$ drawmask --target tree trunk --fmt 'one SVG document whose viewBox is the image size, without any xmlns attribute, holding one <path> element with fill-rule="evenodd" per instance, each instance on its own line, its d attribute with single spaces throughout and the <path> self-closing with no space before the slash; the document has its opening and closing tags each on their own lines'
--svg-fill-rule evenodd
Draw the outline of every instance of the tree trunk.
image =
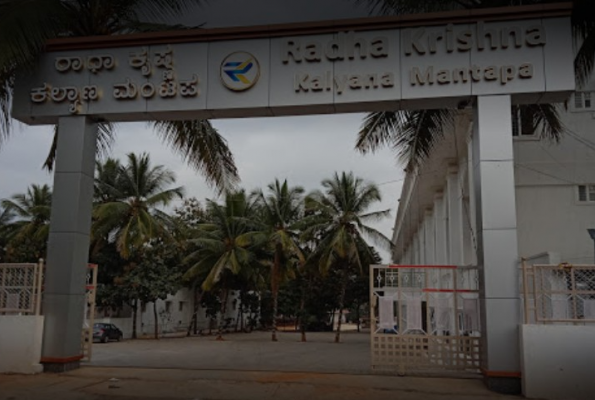
<svg viewBox="0 0 595 400">
<path fill-rule="evenodd" d="M 223 291 L 223 298 L 221 303 L 220 314 L 220 319 L 218 329 L 218 335 L 216 339 L 216 340 L 221 341 L 223 341 L 223 325 L 225 322 L 226 304 L 227 306 L 228 293 L 229 293 L 228 289 L 222 289 Z"/>
<path fill-rule="evenodd" d="M 307 341 L 306 336 L 306 331 L 305 310 L 305 296 L 303 292 L 301 298 L 300 302 L 300 306 L 299 321 L 301 336 L 301 342 L 305 342 Z"/>
<path fill-rule="evenodd" d="M 346 291 L 347 282 L 348 274 L 348 266 L 345 264 L 344 268 L 341 285 L 341 289 L 339 303 L 339 313 L 338 317 L 339 317 L 337 326 L 337 330 L 334 342 L 339 344 L 340 340 L 340 337 L 342 322 L 343 311 Z"/>
<path fill-rule="evenodd" d="M 238 307 L 238 312 L 235 323 L 234 331 L 237 332 L 238 332 L 238 328 L 241 314 L 241 293 L 240 296 L 238 299 L 239 304 Z"/>
<path fill-rule="evenodd" d="M 192 329 L 195 336 L 197 333 L 197 326 L 198 312 L 200 308 L 200 304 L 202 300 L 203 294 L 204 296 L 204 291 L 200 290 L 196 285 L 194 291 L 194 305 L 192 318 L 187 331 L 187 337 L 190 336 Z"/>
<path fill-rule="evenodd" d="M 242 303 L 241 301 L 240 305 L 241 309 L 240 320 L 240 330 L 243 332 L 245 332 L 244 315 L 243 301 Z"/>
<path fill-rule="evenodd" d="M 331 322 L 330 320 L 331 327 L 331 331 L 334 331 L 335 327 L 334 325 L 336 313 L 336 309 L 333 309 L 331 315 Z"/>
<path fill-rule="evenodd" d="M 361 305 L 357 301 L 356 314 L 357 328 L 357 332 L 360 333 L 360 311 Z"/>
<path fill-rule="evenodd" d="M 137 339 L 137 318 L 138 304 L 138 300 L 134 300 L 133 305 L 133 318 L 132 335 L 132 339 Z"/>
<path fill-rule="evenodd" d="M 279 267 L 282 248 L 278 243 L 276 246 L 273 265 L 272 264 L 271 281 L 271 287 L 273 300 L 273 304 L 272 333 L 272 341 L 278 341 L 277 336 L 277 320 L 278 306 L 279 276 Z"/>
<path fill-rule="evenodd" d="M 153 302 L 154 306 L 153 308 L 154 314 L 155 327 L 154 331 L 155 339 L 159 339 L 159 330 L 158 321 L 157 304 L 157 300 L 156 300 Z"/>
</svg>

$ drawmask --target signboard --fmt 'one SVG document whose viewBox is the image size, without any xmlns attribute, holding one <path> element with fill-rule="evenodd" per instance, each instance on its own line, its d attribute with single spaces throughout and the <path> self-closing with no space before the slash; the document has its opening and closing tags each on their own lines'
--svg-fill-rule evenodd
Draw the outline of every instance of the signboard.
<svg viewBox="0 0 595 400">
<path fill-rule="evenodd" d="M 58 117 L 73 115 L 94 115 L 111 121 L 235 117 L 362 111 L 405 108 L 428 108 L 452 106 L 478 95 L 512 94 L 513 101 L 534 103 L 563 99 L 574 87 L 573 58 L 570 18 L 556 9 L 551 15 L 542 10 L 536 18 L 516 19 L 511 14 L 502 19 L 479 17 L 417 25 L 396 19 L 380 28 L 370 22 L 370 29 L 365 29 L 365 19 L 352 27 L 313 29 L 292 31 L 288 29 L 252 28 L 226 35 L 216 30 L 202 31 L 194 37 L 185 33 L 163 37 L 136 35 L 132 41 L 123 37 L 105 40 L 103 44 L 90 43 L 86 51 L 84 42 L 71 46 L 52 46 L 42 59 L 36 72 L 18 79 L 13 109 L 13 117 L 30 124 L 56 123 Z"/>
</svg>

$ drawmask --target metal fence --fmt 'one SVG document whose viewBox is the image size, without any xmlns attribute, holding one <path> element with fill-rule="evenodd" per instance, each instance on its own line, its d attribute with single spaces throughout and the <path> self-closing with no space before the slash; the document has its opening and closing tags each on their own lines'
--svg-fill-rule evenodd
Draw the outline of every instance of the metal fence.
<svg viewBox="0 0 595 400">
<path fill-rule="evenodd" d="M 595 324 L 595 265 L 575 265 L 564 263 L 557 265 L 530 264 L 525 261 L 522 265 L 522 285 L 524 305 L 524 323 L 529 324 Z"/>
<path fill-rule="evenodd" d="M 43 273 L 43 260 L 36 264 L 0 264 L 0 314 L 35 315 L 40 315 L 41 309 L 41 296 Z"/>
<path fill-rule="evenodd" d="M 459 373 L 478 373 L 480 369 L 480 355 L 481 327 L 479 311 L 479 285 L 477 269 L 452 266 L 405 266 L 401 265 L 383 266 L 371 266 L 370 292 L 371 296 L 371 342 L 372 366 L 374 370 L 405 374 L 409 372 L 436 372 L 455 371 Z"/>
</svg>

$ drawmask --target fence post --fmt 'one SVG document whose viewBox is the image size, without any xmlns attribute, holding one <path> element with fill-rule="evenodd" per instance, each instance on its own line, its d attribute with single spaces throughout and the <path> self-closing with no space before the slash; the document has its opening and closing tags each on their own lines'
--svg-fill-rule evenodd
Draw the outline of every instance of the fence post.
<svg viewBox="0 0 595 400">
<path fill-rule="evenodd" d="M 41 315 L 41 301 L 42 295 L 43 279 L 44 259 L 40 258 L 37 265 L 36 270 L 37 268 L 36 275 L 36 284 L 35 291 L 36 295 L 35 314 L 37 316 Z"/>
<path fill-rule="evenodd" d="M 521 265 L 522 271 L 522 280 L 523 298 L 524 316 L 523 316 L 525 325 L 529 323 L 529 308 L 528 304 L 529 300 L 529 295 L 527 281 L 527 265 L 526 260 L 523 256 L 521 259 L 522 263 Z"/>
<path fill-rule="evenodd" d="M 578 314 L 577 299 L 577 292 L 576 294 L 577 289 L 575 273 L 575 268 L 571 265 L 570 264 L 571 284 L 571 289 L 572 287 L 571 293 L 573 309 L 573 313 L 572 317 L 575 321 L 574 326 L 575 325 L 577 324 L 577 319 L 579 318 Z"/>
</svg>

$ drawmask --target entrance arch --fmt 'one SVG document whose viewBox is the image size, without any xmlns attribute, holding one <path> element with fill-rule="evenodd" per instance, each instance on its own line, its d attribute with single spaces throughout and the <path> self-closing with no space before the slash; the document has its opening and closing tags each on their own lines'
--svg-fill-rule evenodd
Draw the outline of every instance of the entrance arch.
<svg viewBox="0 0 595 400">
<path fill-rule="evenodd" d="M 515 344 L 519 303 L 516 282 L 516 218 L 513 192 L 511 104 L 550 102 L 566 99 L 574 88 L 569 5 L 557 5 L 546 8 L 542 6 L 439 14 L 230 29 L 218 29 L 156 34 L 52 40 L 35 73 L 18 78 L 12 116 L 27 124 L 59 124 L 59 131 L 48 257 L 48 272 L 44 307 L 46 314 L 43 355 L 45 363 L 63 368 L 78 364 L 84 300 L 84 276 L 89 240 L 97 127 L 99 121 L 138 121 L 168 119 L 224 118 L 335 113 L 380 110 L 459 107 L 474 103 L 475 115 L 472 139 L 474 151 L 475 201 L 477 211 L 481 314 L 484 326 L 482 368 L 486 376 L 497 378 L 517 377 L 520 367 Z"/>
</svg>

